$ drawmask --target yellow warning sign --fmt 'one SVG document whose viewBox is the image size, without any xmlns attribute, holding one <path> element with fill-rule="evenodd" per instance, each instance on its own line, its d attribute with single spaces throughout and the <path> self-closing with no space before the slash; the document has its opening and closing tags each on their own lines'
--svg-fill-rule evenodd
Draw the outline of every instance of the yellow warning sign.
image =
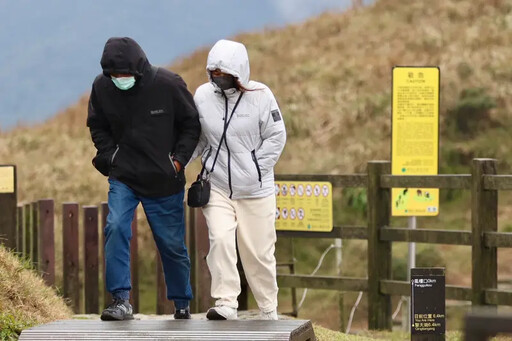
<svg viewBox="0 0 512 341">
<path fill-rule="evenodd" d="M 0 193 L 14 193 L 14 167 L 12 166 L 0 166 Z"/>
<path fill-rule="evenodd" d="M 312 182 L 290 181 L 276 181 L 275 186 L 277 202 L 276 215 L 276 230 L 302 231 L 331 232 L 333 225 L 332 200 L 332 186 L 330 182 Z"/>
<path fill-rule="evenodd" d="M 439 127 L 439 97 L 440 71 L 438 67 L 394 67 L 393 72 L 392 115 L 392 175 L 438 175 Z M 411 188 L 393 188 L 392 193 L 392 216 L 436 216 L 439 212 L 439 189 Z"/>
</svg>

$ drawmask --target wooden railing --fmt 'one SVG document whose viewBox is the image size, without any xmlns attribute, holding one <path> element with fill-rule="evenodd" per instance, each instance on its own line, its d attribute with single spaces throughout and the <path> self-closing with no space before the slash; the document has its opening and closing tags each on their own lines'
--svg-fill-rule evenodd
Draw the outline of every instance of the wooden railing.
<svg viewBox="0 0 512 341">
<path fill-rule="evenodd" d="M 68 299 L 72 308 L 75 313 L 98 313 L 103 306 L 99 303 L 107 304 L 111 301 L 111 297 L 104 287 L 100 289 L 100 277 L 104 281 L 105 276 L 104 272 L 100 274 L 100 267 L 105 269 L 104 262 L 103 233 L 108 213 L 108 206 L 106 202 L 99 206 L 83 206 L 81 210 L 77 203 L 63 203 L 62 208 L 62 295 Z M 22 257 L 30 260 L 33 268 L 40 272 L 47 285 L 52 286 L 57 286 L 55 280 L 55 241 L 54 202 L 51 198 L 17 206 L 17 230 L 13 233 L 16 237 L 11 248 Z M 139 281 L 137 232 L 137 212 L 135 211 L 132 227 L 132 236 L 130 253 L 131 257 L 131 273 L 132 287 L 130 300 L 135 312 L 139 312 Z M 155 251 L 157 267 L 155 272 L 156 294 L 156 314 L 172 313 L 172 304 L 166 299 L 166 290 L 160 258 Z M 193 279 L 195 279 L 195 245 L 192 245 L 190 222 L 196 221 L 190 216 L 198 212 L 188 211 L 187 232 L 192 263 Z M 82 253 L 82 262 L 80 262 L 80 249 Z M 84 240 L 79 242 L 82 235 Z"/>
<path fill-rule="evenodd" d="M 392 280 L 391 272 L 392 268 L 391 248 L 392 242 L 410 242 L 464 245 L 472 247 L 472 287 L 446 285 L 446 299 L 471 301 L 473 305 L 512 305 L 512 292 L 499 290 L 497 286 L 497 248 L 512 247 L 512 233 L 497 232 L 498 190 L 512 190 L 512 175 L 496 175 L 496 159 L 475 159 L 472 163 L 472 174 L 416 176 L 390 176 L 390 163 L 386 161 L 373 161 L 368 163 L 367 174 L 337 175 L 278 175 L 277 180 L 316 181 L 330 181 L 334 188 L 359 187 L 367 190 L 367 226 L 335 226 L 330 233 L 278 231 L 278 238 L 335 238 L 368 240 L 368 265 L 366 278 L 357 278 L 330 276 L 314 276 L 294 274 L 278 274 L 279 287 L 324 289 L 340 291 L 365 291 L 368 295 L 368 324 L 370 329 L 391 329 L 391 295 L 410 295 L 410 284 L 405 281 Z M 106 291 L 99 288 L 99 269 L 102 259 L 100 232 L 105 225 L 108 207 L 104 202 L 101 206 L 101 218 L 98 206 L 83 207 L 83 224 L 79 224 L 79 208 L 77 203 L 63 204 L 63 294 L 70 299 L 75 312 L 97 313 L 99 309 L 98 299 L 103 291 L 104 301 L 108 302 Z M 450 230 L 424 229 L 411 230 L 404 228 L 390 226 L 390 192 L 393 187 L 412 187 L 471 190 L 471 229 L 458 231 Z M 42 200 L 18 207 L 17 216 L 16 242 L 12 247 L 26 257 L 30 257 L 49 285 L 55 285 L 54 204 L 52 200 Z M 191 278 L 195 298 L 191 305 L 192 311 L 205 311 L 212 303 L 209 293 L 210 279 L 205 259 L 209 248 L 206 224 L 200 210 L 187 209 L 187 243 L 192 263 Z M 157 313 L 167 313 L 172 310 L 165 297 L 165 288 L 160 262 L 157 267 Z M 137 246 L 132 238 L 132 277 L 133 281 L 132 300 L 138 310 Z M 85 283 L 79 283 L 79 226 L 84 229 L 83 252 L 84 263 L 83 267 Z M 245 285 L 240 299 L 240 310 L 247 307 L 247 294 Z M 82 309 L 80 301 L 83 286 L 85 301 Z M 133 231 L 136 236 L 137 224 L 134 218 Z"/>
<path fill-rule="evenodd" d="M 477 306 L 512 305 L 512 292 L 497 289 L 497 247 L 512 247 L 512 233 L 497 232 L 498 190 L 512 190 L 512 175 L 496 175 L 496 159 L 473 159 L 472 174 L 415 176 L 400 176 L 390 175 L 390 163 L 386 161 L 373 161 L 368 163 L 367 174 L 349 175 L 278 175 L 277 180 L 316 181 L 330 181 L 334 187 L 363 187 L 367 189 L 368 221 L 365 227 L 342 226 L 334 227 L 330 233 L 278 231 L 278 238 L 323 238 L 364 239 L 368 241 L 368 278 L 358 278 L 298 275 L 294 274 L 278 275 L 278 283 L 280 287 L 327 289 L 339 291 L 363 291 L 368 293 L 368 324 L 370 329 L 392 329 L 391 295 L 410 296 L 410 282 L 391 280 L 391 242 L 409 242 L 466 245 L 472 247 L 472 287 L 446 285 L 446 299 L 468 301 Z M 424 229 L 410 230 L 406 228 L 390 227 L 390 188 L 400 188 L 409 187 L 451 189 L 463 189 L 471 191 L 471 230 L 458 231 L 450 230 Z"/>
</svg>

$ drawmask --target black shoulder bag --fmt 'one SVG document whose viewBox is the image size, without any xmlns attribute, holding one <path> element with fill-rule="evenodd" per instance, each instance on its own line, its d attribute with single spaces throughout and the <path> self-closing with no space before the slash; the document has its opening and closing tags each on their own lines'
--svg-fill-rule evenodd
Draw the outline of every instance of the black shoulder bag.
<svg viewBox="0 0 512 341">
<path fill-rule="evenodd" d="M 188 206 L 193 207 L 204 207 L 209 201 L 211 188 L 210 179 L 210 174 L 213 172 L 222 144 L 226 138 L 226 134 L 228 126 L 239 103 L 242 97 L 243 91 L 239 96 L 228 120 L 228 99 L 223 91 L 223 97 L 224 95 L 226 110 L 225 108 L 224 128 L 211 169 L 208 173 L 206 166 L 204 163 L 200 173 L 198 176 L 196 181 L 192 183 L 190 188 L 188 189 L 187 202 Z"/>
</svg>

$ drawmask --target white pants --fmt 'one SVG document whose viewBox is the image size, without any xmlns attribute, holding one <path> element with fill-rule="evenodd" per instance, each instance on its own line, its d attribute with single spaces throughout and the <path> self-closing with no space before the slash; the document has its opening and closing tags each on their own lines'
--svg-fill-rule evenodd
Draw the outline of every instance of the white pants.
<svg viewBox="0 0 512 341">
<path fill-rule="evenodd" d="M 209 233 L 210 249 L 207 258 L 207 263 L 212 277 L 211 290 L 212 297 L 217 299 L 216 306 L 224 305 L 234 308 L 239 308 L 237 298 L 241 291 L 239 275 L 237 269 L 237 262 L 236 241 L 238 244 L 239 254 L 248 283 L 259 307 L 263 312 L 268 312 L 277 308 L 277 297 L 278 289 L 276 279 L 276 260 L 274 255 L 276 238 L 275 221 L 276 199 L 274 195 L 264 198 L 231 200 L 225 193 L 212 188 L 209 202 L 202 210 L 207 222 Z"/>
</svg>

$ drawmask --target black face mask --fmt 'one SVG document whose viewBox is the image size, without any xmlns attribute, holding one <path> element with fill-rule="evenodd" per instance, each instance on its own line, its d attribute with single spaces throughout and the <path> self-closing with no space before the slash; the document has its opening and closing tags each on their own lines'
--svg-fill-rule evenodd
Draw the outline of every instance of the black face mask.
<svg viewBox="0 0 512 341">
<path fill-rule="evenodd" d="M 220 89 L 225 90 L 226 90 L 237 87 L 235 85 L 235 79 L 232 75 L 229 75 L 225 76 L 211 76 L 212 80 Z"/>
</svg>

